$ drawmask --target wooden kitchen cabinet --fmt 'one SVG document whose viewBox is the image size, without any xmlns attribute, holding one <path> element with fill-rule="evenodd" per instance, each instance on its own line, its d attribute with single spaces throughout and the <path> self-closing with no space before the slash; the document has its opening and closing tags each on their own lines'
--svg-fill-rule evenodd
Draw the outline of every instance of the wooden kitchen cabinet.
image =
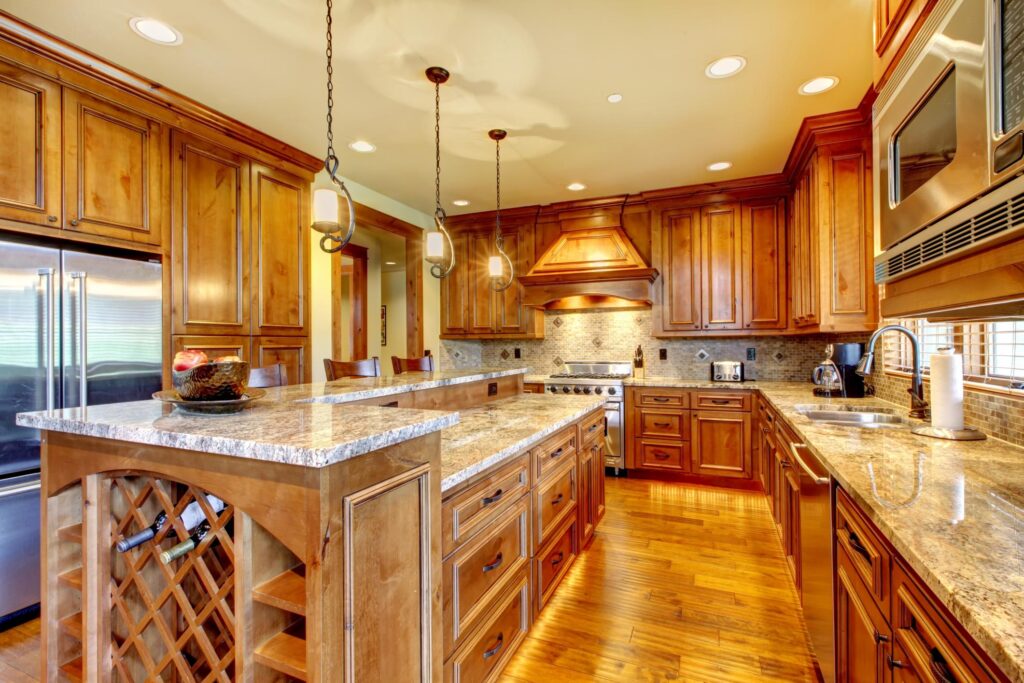
<svg viewBox="0 0 1024 683">
<path fill-rule="evenodd" d="M 309 214 L 309 183 L 289 173 L 254 162 L 251 167 L 252 273 L 252 335 L 308 336 L 309 307 L 307 282 L 310 255 Z"/>
<path fill-rule="evenodd" d="M 250 244 L 249 161 L 242 155 L 182 133 L 172 134 L 172 229 L 171 233 L 172 271 L 172 330 L 174 334 L 205 335 L 250 335 Z"/>
<path fill-rule="evenodd" d="M 58 84 L 6 63 L 0 62 L 0 133 L 0 218 L 14 221 L 59 229 L 61 225 L 61 92 Z"/>
<path fill-rule="evenodd" d="M 742 205 L 741 226 L 742 272 L 746 279 L 741 287 L 743 329 L 783 329 L 787 327 L 786 303 L 787 298 L 785 228 L 785 201 L 780 198 L 773 200 L 747 202 Z"/>
<path fill-rule="evenodd" d="M 64 229 L 151 245 L 162 243 L 167 217 L 167 171 L 169 130 L 167 126 L 109 102 L 66 87 L 63 93 L 63 153 L 65 201 Z"/>
<path fill-rule="evenodd" d="M 469 335 L 470 320 L 469 301 L 469 235 L 465 233 L 451 234 L 451 236 L 456 265 L 453 269 L 441 282 L 441 336 L 448 338 L 457 338 Z"/>
<path fill-rule="evenodd" d="M 836 648 L 837 682 L 842 683 L 887 683 L 889 676 L 888 660 L 892 635 L 888 624 L 867 590 L 852 569 L 849 557 L 844 548 L 838 548 L 836 554 Z"/>
<path fill-rule="evenodd" d="M 702 329 L 721 330 L 734 330 L 740 328 L 743 315 L 741 308 L 741 292 L 743 288 L 739 206 L 734 203 L 704 207 L 701 211 L 702 254 Z"/>
<path fill-rule="evenodd" d="M 874 0 L 873 7 L 874 65 L 873 70 L 875 90 L 880 91 L 893 72 L 898 62 L 930 13 L 938 3 L 937 0 Z"/>
<path fill-rule="evenodd" d="M 211 360 L 216 357 L 234 355 L 238 356 L 245 361 L 251 361 L 251 338 L 247 336 L 208 336 L 174 335 L 171 338 L 172 353 L 187 350 L 202 350 Z M 297 378 L 289 375 L 289 383 L 297 383 Z"/>
<path fill-rule="evenodd" d="M 310 342 L 307 337 L 259 337 L 252 337 L 252 362 L 255 367 L 263 367 L 282 362 L 286 367 L 290 385 L 311 381 L 311 366 L 309 362 Z"/>
<path fill-rule="evenodd" d="M 660 326 L 662 331 L 682 331 L 693 332 L 702 328 L 702 274 L 701 223 L 699 209 L 686 208 L 666 212 L 662 217 L 662 262 L 659 266 L 661 274 L 662 289 L 660 307 Z"/>
<path fill-rule="evenodd" d="M 708 476 L 738 478 L 749 478 L 751 473 L 751 418 L 749 413 L 701 410 L 692 412 L 691 440 L 692 460 L 691 472 L 695 474 Z"/>
</svg>

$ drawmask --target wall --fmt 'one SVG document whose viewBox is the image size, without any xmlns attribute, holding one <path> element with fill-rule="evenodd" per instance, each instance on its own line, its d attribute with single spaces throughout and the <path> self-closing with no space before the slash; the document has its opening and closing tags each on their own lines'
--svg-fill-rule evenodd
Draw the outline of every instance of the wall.
<svg viewBox="0 0 1024 683">
<path fill-rule="evenodd" d="M 544 340 L 479 342 L 447 340 L 442 341 L 441 368 L 529 366 L 534 374 L 550 374 L 565 360 L 631 360 L 637 345 L 641 345 L 647 360 L 646 369 L 648 376 L 666 375 L 692 378 L 707 377 L 711 360 L 744 360 L 746 376 L 750 378 L 777 381 L 809 381 L 812 370 L 824 357 L 824 346 L 831 341 L 859 341 L 864 335 L 847 336 L 765 337 L 738 339 L 693 338 L 685 339 L 655 339 L 651 337 L 651 311 L 646 309 L 625 311 L 545 312 L 545 336 Z M 749 348 L 755 349 L 756 361 L 745 361 Z M 658 359 L 661 348 L 667 349 L 668 358 L 665 362 Z M 518 347 L 523 358 L 516 360 L 513 351 Z"/>
<path fill-rule="evenodd" d="M 381 303 L 387 306 L 387 345 L 381 348 L 381 364 L 387 367 L 386 374 L 390 373 L 391 366 L 390 357 L 394 355 L 406 358 L 406 274 L 405 269 L 381 273 Z"/>
<path fill-rule="evenodd" d="M 310 361 L 312 365 L 314 382 L 325 380 L 322 359 L 330 357 L 332 348 L 331 331 L 332 310 L 331 297 L 331 256 L 319 248 L 321 235 L 311 230 L 311 348 Z M 380 342 L 380 247 L 364 232 L 360 232 L 358 226 L 352 243 L 367 247 L 369 251 L 367 336 L 369 356 L 381 355 Z M 355 201 L 422 228 L 430 226 L 433 218 L 361 185 L 346 179 L 346 183 Z M 423 294 L 424 347 L 437 350 L 440 320 L 440 289 L 438 283 L 425 268 Z M 314 178 L 313 189 L 333 187 L 326 173 L 322 171 Z M 390 367 L 390 361 L 381 364 Z"/>
</svg>

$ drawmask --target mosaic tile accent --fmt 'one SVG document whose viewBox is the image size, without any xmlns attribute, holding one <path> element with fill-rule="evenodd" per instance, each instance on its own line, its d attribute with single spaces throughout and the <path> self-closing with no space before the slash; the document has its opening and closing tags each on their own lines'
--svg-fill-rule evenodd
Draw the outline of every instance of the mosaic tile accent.
<svg viewBox="0 0 1024 683">
<path fill-rule="evenodd" d="M 555 327 L 560 327 L 563 323 L 562 319 L 559 317 L 555 317 L 552 322 Z"/>
<path fill-rule="evenodd" d="M 508 360 L 511 356 L 511 355 L 507 349 L 503 349 L 501 352 L 500 357 L 501 355 L 502 360 Z"/>
<path fill-rule="evenodd" d="M 700 349 L 696 354 L 696 358 L 701 361 L 706 361 L 711 356 L 704 349 Z"/>
</svg>

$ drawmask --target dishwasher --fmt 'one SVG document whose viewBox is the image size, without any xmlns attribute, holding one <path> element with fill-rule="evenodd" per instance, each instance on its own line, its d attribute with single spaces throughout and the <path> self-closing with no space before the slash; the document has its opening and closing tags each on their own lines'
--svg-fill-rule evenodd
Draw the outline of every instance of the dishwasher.
<svg viewBox="0 0 1024 683">
<path fill-rule="evenodd" d="M 828 472 L 806 445 L 791 438 L 789 434 L 783 434 L 782 438 L 792 462 L 792 469 L 799 477 L 799 540 L 798 571 L 800 578 L 800 590 L 804 615 L 809 637 L 825 683 L 835 683 L 834 606 L 833 581 L 835 557 L 832 511 L 834 507 L 834 489 Z"/>
</svg>

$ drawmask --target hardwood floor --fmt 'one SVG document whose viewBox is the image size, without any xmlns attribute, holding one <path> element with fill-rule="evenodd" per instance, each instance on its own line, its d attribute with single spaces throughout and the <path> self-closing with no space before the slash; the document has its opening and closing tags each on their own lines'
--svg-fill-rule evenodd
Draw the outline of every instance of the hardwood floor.
<svg viewBox="0 0 1024 683">
<path fill-rule="evenodd" d="M 608 478 L 607 483 L 607 513 L 590 548 L 578 560 L 501 678 L 504 683 L 598 681 L 715 681 L 815 681 L 813 666 L 794 588 L 763 495 L 757 493 L 642 480 Z M 31 683 L 38 680 L 39 620 L 0 633 L 0 682 Z"/>
<path fill-rule="evenodd" d="M 589 550 L 582 554 L 504 672 L 502 683 L 597 681 L 816 681 L 797 596 L 764 497 L 758 493 L 634 479 L 607 478 L 607 513 Z"/>
</svg>

